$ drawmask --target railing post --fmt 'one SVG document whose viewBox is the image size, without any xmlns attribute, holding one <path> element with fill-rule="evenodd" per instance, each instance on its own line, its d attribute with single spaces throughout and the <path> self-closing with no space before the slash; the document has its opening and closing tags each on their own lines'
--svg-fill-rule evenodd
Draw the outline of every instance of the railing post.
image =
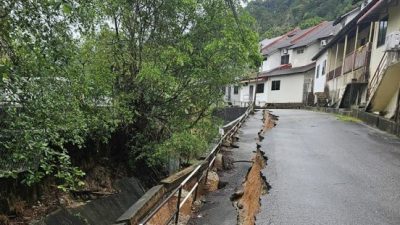
<svg viewBox="0 0 400 225">
<path fill-rule="evenodd" d="M 179 189 L 178 193 L 177 206 L 177 210 L 175 218 L 175 225 L 178 225 L 179 220 L 180 206 L 181 199 L 182 189 L 182 185 Z"/>
<path fill-rule="evenodd" d="M 197 174 L 196 184 L 197 182 L 197 187 L 195 189 L 194 198 L 193 202 L 195 202 L 197 199 L 197 197 L 199 185 L 200 179 L 199 181 L 200 176 L 198 175 Z"/>
</svg>

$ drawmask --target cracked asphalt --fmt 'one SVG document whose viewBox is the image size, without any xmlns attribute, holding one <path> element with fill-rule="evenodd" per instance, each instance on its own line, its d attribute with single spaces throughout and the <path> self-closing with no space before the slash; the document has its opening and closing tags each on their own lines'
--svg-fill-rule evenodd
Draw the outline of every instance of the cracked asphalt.
<svg viewBox="0 0 400 225">
<path fill-rule="evenodd" d="M 205 200 L 206 202 L 198 213 L 189 222 L 190 225 L 237 225 L 237 218 L 238 214 L 230 199 L 231 195 L 236 191 L 242 189 L 242 184 L 252 164 L 244 161 L 251 161 L 255 154 L 257 148 L 258 138 L 258 133 L 261 129 L 263 125 L 262 118 L 262 111 L 258 110 L 252 117 L 251 115 L 242 126 L 237 135 L 239 137 L 239 141 L 234 144 L 240 148 L 232 148 L 229 153 L 234 161 L 242 161 L 234 163 L 234 169 L 219 173 L 220 177 L 220 181 L 228 183 L 225 187 L 207 195 Z"/>
<path fill-rule="evenodd" d="M 268 195 L 261 197 L 262 208 L 256 223 L 264 225 L 351 225 L 396 225 L 400 224 L 400 139 L 396 137 L 359 123 L 339 121 L 334 115 L 330 114 L 299 110 L 272 110 L 273 114 L 280 117 L 276 127 L 266 133 L 262 146 L 269 159 L 268 164 L 263 172 L 272 188 Z"/>
</svg>

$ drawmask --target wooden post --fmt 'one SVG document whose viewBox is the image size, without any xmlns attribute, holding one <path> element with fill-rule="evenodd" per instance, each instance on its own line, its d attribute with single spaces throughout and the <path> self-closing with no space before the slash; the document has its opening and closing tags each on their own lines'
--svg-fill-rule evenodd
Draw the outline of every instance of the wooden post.
<svg viewBox="0 0 400 225">
<path fill-rule="evenodd" d="M 355 78 L 354 70 L 355 68 L 355 64 L 357 52 L 357 47 L 359 32 L 359 25 L 357 25 L 356 32 L 354 47 L 353 58 L 352 73 L 352 77 Z"/>
<path fill-rule="evenodd" d="M 343 56 L 342 68 L 341 75 L 345 74 L 344 73 L 344 68 L 346 55 L 348 42 L 348 34 L 346 34 L 345 37 L 344 49 Z"/>
<path fill-rule="evenodd" d="M 369 35 L 369 42 L 368 40 L 369 44 L 372 40 L 372 34 L 373 36 L 372 32 L 373 34 L 374 24 L 375 26 L 374 22 L 371 22 L 370 26 Z"/>
<path fill-rule="evenodd" d="M 336 73 L 338 56 L 339 47 L 339 43 L 338 41 L 336 48 L 335 58 L 334 67 L 333 84 L 334 93 L 335 93 L 336 93 L 337 85 Z M 336 99 L 336 94 L 335 94 L 334 95 L 332 99 L 332 105 L 334 102 L 335 97 Z"/>
</svg>

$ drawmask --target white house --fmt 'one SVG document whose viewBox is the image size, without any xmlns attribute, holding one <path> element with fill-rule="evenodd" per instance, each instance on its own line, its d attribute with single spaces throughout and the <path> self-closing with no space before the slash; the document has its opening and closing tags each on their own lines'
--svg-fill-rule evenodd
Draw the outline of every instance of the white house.
<svg viewBox="0 0 400 225">
<path fill-rule="evenodd" d="M 288 104 L 293 105 L 303 105 L 313 101 L 313 95 L 311 94 L 313 90 L 313 79 L 315 71 L 315 63 L 312 59 L 315 54 L 323 47 L 331 36 L 336 32 L 332 22 L 322 22 L 321 24 L 304 30 L 297 28 L 281 36 L 266 40 L 261 41 L 261 50 L 264 60 L 257 77 L 241 81 L 240 83 L 227 88 L 225 99 L 235 105 L 245 105 L 254 100 L 257 106 Z"/>
</svg>

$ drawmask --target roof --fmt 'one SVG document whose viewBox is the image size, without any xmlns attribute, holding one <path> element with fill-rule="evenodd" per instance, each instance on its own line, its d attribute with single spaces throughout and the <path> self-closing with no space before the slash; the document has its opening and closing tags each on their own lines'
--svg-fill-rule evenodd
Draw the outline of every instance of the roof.
<svg viewBox="0 0 400 225">
<path fill-rule="evenodd" d="M 380 18 L 381 14 L 387 13 L 387 8 L 390 2 L 390 0 L 378 0 L 378 2 L 367 11 L 357 22 L 357 24 L 368 23 L 374 21 L 378 21 Z"/>
<path fill-rule="evenodd" d="M 347 17 L 348 16 L 354 13 L 355 13 L 360 10 L 360 7 L 357 7 L 353 9 L 337 18 L 334 22 L 334 25 L 341 23 L 341 21 Z"/>
<path fill-rule="evenodd" d="M 362 9 L 360 11 L 352 20 L 348 23 L 334 36 L 332 40 L 328 42 L 328 44 L 317 53 L 312 59 L 312 60 L 316 60 L 317 58 L 323 54 L 336 43 L 341 40 L 343 36 L 349 33 L 354 29 L 356 28 L 357 22 L 365 13 L 371 9 L 371 7 L 375 5 L 378 0 L 372 0 L 369 4 Z"/>
<path fill-rule="evenodd" d="M 260 42 L 262 48 L 263 48 L 268 45 L 269 45 L 275 41 L 281 38 L 283 36 L 279 36 L 274 38 L 269 39 L 265 39 Z"/>
<path fill-rule="evenodd" d="M 293 40 L 300 35 L 304 33 L 304 30 L 299 30 L 301 29 L 297 28 L 279 37 L 274 41 L 268 45 L 264 46 L 261 51 L 262 54 L 265 55 L 269 55 L 274 52 L 282 48 L 288 47 L 292 45 L 291 42 Z"/>
<path fill-rule="evenodd" d="M 307 36 L 307 38 L 303 38 L 298 41 L 297 43 L 290 47 L 292 48 L 292 49 L 310 45 L 312 43 L 318 40 L 324 39 L 334 35 L 338 30 L 338 26 L 334 26 L 333 23 L 333 21 L 328 21 L 330 22 L 324 22 L 319 25 L 318 29 L 316 29 L 312 32 L 310 32 Z"/>
<path fill-rule="evenodd" d="M 327 22 L 325 21 L 313 27 L 308 28 L 303 30 L 297 28 L 289 32 L 284 35 L 277 37 L 268 42 L 264 40 L 266 44 L 262 47 L 261 53 L 264 55 L 269 55 L 281 49 L 286 48 L 291 49 L 306 46 L 320 39 L 332 36 L 336 30 L 334 26 L 333 27 L 333 22 Z"/>
<path fill-rule="evenodd" d="M 289 68 L 285 67 L 285 64 L 283 67 L 279 67 L 276 69 L 266 72 L 261 73 L 259 76 L 260 78 L 263 77 L 269 77 L 276 76 L 289 75 L 302 73 L 307 72 L 315 68 L 316 63 L 314 61 L 313 63 L 303 66 L 299 67 Z"/>
</svg>

